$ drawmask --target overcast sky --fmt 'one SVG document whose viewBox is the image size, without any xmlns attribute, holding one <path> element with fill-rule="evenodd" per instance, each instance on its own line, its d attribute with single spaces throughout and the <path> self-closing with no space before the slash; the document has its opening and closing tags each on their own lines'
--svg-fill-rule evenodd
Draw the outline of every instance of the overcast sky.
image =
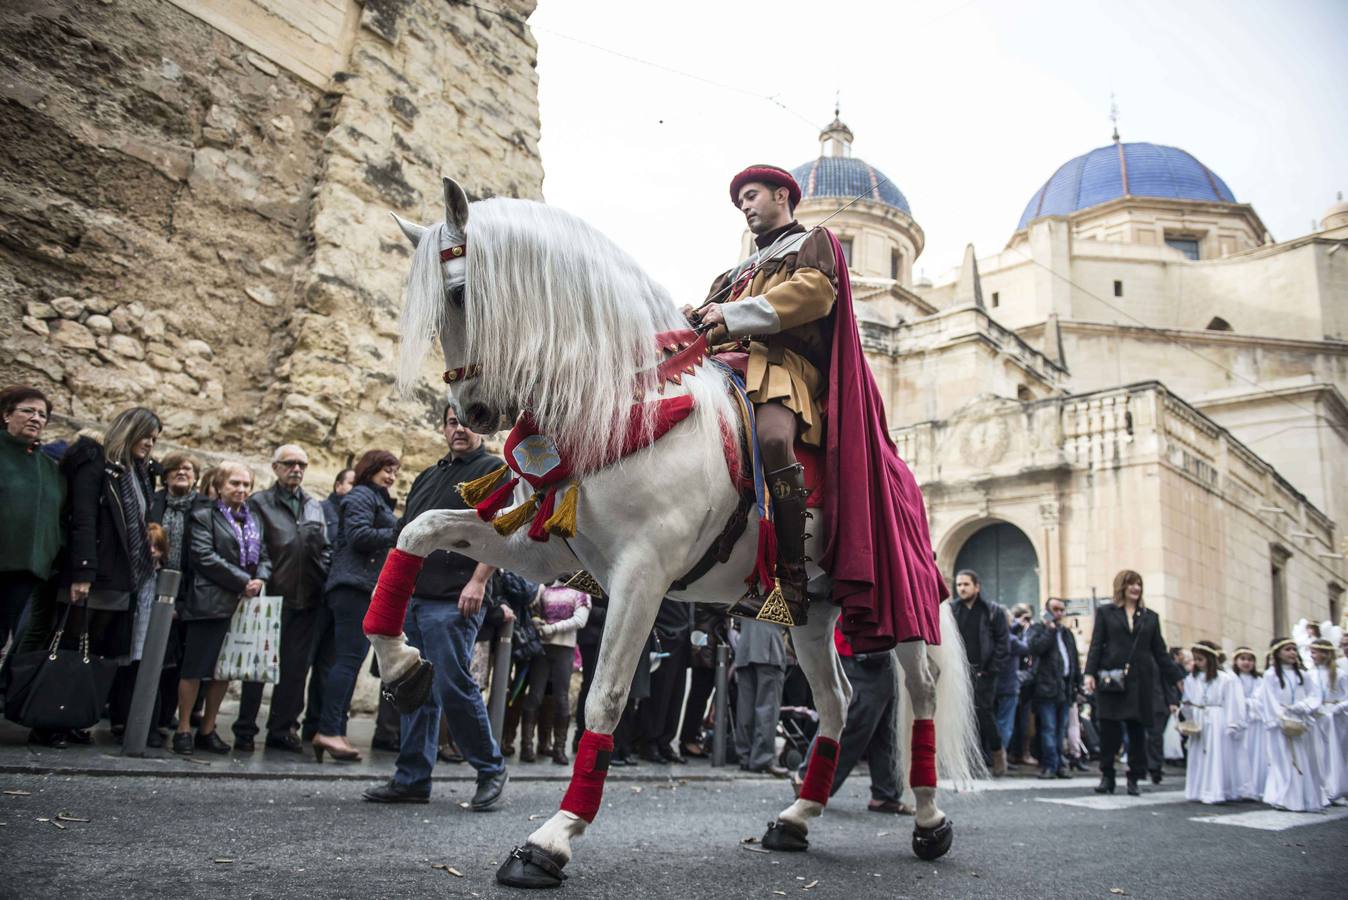
<svg viewBox="0 0 1348 900">
<path fill-rule="evenodd" d="M 842 118 L 856 134 L 853 153 L 885 173 L 905 194 L 928 243 L 915 268 L 934 278 L 958 265 L 967 242 L 985 256 L 1003 248 L 1028 200 L 1061 163 L 1110 141 L 1110 94 L 1117 95 L 1122 138 L 1183 147 L 1220 175 L 1241 202 L 1251 202 L 1278 241 L 1305 234 L 1348 182 L 1348 4 L 1340 0 L 1249 0 L 1002 2 L 995 0 L 740 3 L 697 0 L 660 4 L 613 0 L 542 0 L 530 21 L 538 42 L 545 199 L 580 215 L 614 238 L 683 302 L 700 301 L 713 276 L 736 261 L 743 221 L 728 199 L 728 179 L 747 163 L 766 162 L 792 168 L 819 155 L 818 132 L 832 117 L 835 92 L 841 93 Z"/>
</svg>

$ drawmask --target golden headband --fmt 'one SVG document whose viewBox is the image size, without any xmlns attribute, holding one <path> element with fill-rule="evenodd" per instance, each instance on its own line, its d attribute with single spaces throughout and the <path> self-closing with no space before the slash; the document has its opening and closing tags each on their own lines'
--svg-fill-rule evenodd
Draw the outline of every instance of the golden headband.
<svg viewBox="0 0 1348 900">
<path fill-rule="evenodd" d="M 1296 646 L 1295 641 L 1289 638 L 1277 642 L 1271 646 L 1268 652 L 1271 654 L 1275 653 L 1287 646 Z"/>
<path fill-rule="evenodd" d="M 1190 645 L 1190 650 L 1194 652 L 1202 652 L 1207 653 L 1215 657 L 1219 657 L 1225 654 L 1219 649 L 1213 648 L 1203 644 L 1196 643 Z"/>
</svg>

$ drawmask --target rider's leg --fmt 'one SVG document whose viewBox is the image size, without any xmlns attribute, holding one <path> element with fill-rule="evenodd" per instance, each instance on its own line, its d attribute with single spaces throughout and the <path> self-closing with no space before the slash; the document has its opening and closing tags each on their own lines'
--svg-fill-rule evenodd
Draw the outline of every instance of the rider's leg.
<svg viewBox="0 0 1348 900">
<path fill-rule="evenodd" d="M 808 601 L 806 597 L 805 540 L 807 490 L 805 486 L 803 469 L 796 459 L 794 448 L 798 427 L 796 414 L 781 403 L 771 402 L 756 406 L 756 421 L 767 484 L 773 500 L 774 527 L 776 532 L 778 575 L 795 624 L 803 624 Z"/>
</svg>

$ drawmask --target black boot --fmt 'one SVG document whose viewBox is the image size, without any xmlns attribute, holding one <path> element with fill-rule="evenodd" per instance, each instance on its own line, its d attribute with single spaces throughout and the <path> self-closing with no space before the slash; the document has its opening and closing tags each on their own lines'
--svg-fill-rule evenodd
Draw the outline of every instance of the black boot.
<svg viewBox="0 0 1348 900">
<path fill-rule="evenodd" d="M 1127 784 L 1126 793 L 1130 796 L 1140 796 L 1139 779 L 1138 777 L 1130 773 L 1127 777 Z"/>
<path fill-rule="evenodd" d="M 570 764 L 570 760 L 566 752 L 566 738 L 569 721 L 569 717 L 553 717 L 553 741 L 551 755 L 552 761 L 556 764 L 565 766 Z"/>
<path fill-rule="evenodd" d="M 809 515 L 806 505 L 808 495 L 802 465 L 794 464 L 768 473 L 767 483 L 773 500 L 773 521 L 777 544 L 777 580 L 774 586 L 763 586 L 767 596 L 746 595 L 731 608 L 730 615 L 756 619 L 791 626 L 805 625 L 808 606 L 805 546 L 805 526 Z"/>
<path fill-rule="evenodd" d="M 503 757 L 509 757 L 515 754 L 515 740 L 520 724 L 522 712 L 522 702 L 507 706 L 504 721 L 501 748 Z"/>
<path fill-rule="evenodd" d="M 1100 794 L 1114 794 L 1116 787 L 1114 772 L 1102 772 L 1100 783 L 1094 789 L 1095 793 Z"/>
<path fill-rule="evenodd" d="M 519 751 L 519 762 L 524 763 L 534 763 L 537 759 L 534 742 L 537 720 L 537 715 L 536 711 L 525 710 L 522 715 Z"/>
</svg>

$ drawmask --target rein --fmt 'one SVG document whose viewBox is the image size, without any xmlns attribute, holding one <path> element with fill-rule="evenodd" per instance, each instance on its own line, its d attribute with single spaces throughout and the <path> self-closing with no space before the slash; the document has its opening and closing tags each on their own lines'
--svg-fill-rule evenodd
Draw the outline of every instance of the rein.
<svg viewBox="0 0 1348 900">
<path fill-rule="evenodd" d="M 705 359 L 708 353 L 706 334 L 707 329 L 680 329 L 657 333 L 654 338 L 657 348 L 669 354 L 656 368 L 656 378 L 662 392 L 664 383 L 681 384 L 682 376 L 693 372 Z M 452 385 L 477 378 L 481 375 L 483 367 L 478 362 L 454 369 L 445 371 L 443 375 L 444 384 Z M 463 247 L 459 246 L 442 251 L 442 257 L 456 250 L 462 255 Z"/>
</svg>

